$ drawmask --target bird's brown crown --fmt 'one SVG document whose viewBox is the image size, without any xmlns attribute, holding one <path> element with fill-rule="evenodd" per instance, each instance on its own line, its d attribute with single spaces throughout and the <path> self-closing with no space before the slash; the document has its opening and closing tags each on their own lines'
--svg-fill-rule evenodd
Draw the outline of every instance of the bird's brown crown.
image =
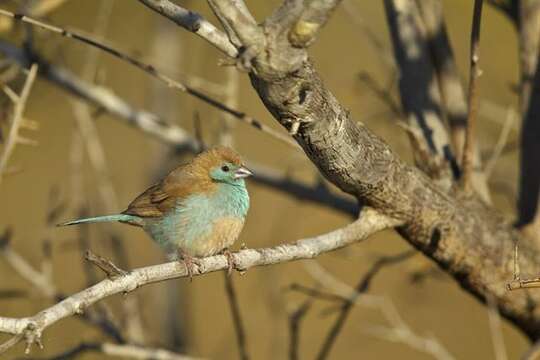
<svg viewBox="0 0 540 360">
<path fill-rule="evenodd" d="M 220 165 L 224 162 L 230 163 L 234 165 L 241 166 L 242 164 L 242 160 L 240 156 L 235 151 L 230 148 L 222 146 L 219 146 L 206 151 L 196 156 L 193 160 L 193 166 L 204 170 L 209 171 L 213 168 Z"/>
</svg>

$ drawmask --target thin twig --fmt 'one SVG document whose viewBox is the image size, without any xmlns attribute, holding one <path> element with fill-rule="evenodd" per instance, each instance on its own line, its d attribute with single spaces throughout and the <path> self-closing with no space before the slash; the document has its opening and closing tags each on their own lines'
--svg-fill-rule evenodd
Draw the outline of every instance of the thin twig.
<svg viewBox="0 0 540 360">
<path fill-rule="evenodd" d="M 423 337 L 414 333 L 401 317 L 394 304 L 386 297 L 364 293 L 354 301 L 356 305 L 379 310 L 386 320 L 390 325 L 390 327 L 371 327 L 371 329 L 366 328 L 366 325 L 362 325 L 362 330 L 381 337 L 388 340 L 402 343 L 420 351 L 431 355 L 436 358 L 446 360 L 453 359 L 452 355 L 433 337 Z M 332 275 L 316 262 L 303 262 L 306 268 L 313 279 L 330 289 L 337 295 L 345 299 L 350 299 L 355 290 Z"/>
<path fill-rule="evenodd" d="M 109 279 L 113 279 L 127 275 L 126 271 L 121 269 L 109 260 L 102 257 L 93 253 L 88 249 L 85 254 L 85 259 L 99 268 L 106 274 Z"/>
<path fill-rule="evenodd" d="M 506 348 L 504 341 L 504 337 L 502 333 L 501 323 L 501 319 L 496 303 L 495 299 L 491 296 L 487 296 L 488 314 L 491 337 L 493 343 L 494 351 L 494 360 L 507 360 Z"/>
<path fill-rule="evenodd" d="M 187 30 L 192 32 L 206 40 L 224 53 L 233 58 L 238 55 L 238 51 L 234 45 L 229 40 L 227 36 L 199 14 L 193 11 L 188 10 L 167 0 L 139 0 L 139 2 L 161 15 Z"/>
<path fill-rule="evenodd" d="M 505 121 L 491 155 L 489 159 L 486 163 L 484 168 L 484 172 L 486 179 L 489 179 L 492 174 L 496 164 L 502 154 L 505 147 L 508 141 L 509 135 L 516 121 L 516 115 L 517 115 L 513 109 L 508 109 L 505 119 Z"/>
<path fill-rule="evenodd" d="M 361 279 L 358 283 L 354 291 L 341 307 L 340 312 L 334 323 L 328 332 L 316 358 L 318 360 L 323 360 L 327 358 L 341 331 L 350 312 L 358 297 L 363 293 L 368 291 L 372 281 L 379 271 L 387 266 L 399 263 L 415 255 L 415 251 L 405 251 L 405 252 L 392 256 L 383 257 L 375 262 L 367 273 L 363 275 Z"/>
<path fill-rule="evenodd" d="M 244 360 L 248 360 L 250 358 L 247 349 L 247 345 L 246 334 L 241 316 L 240 307 L 234 286 L 232 278 L 227 272 L 224 272 L 224 280 L 225 288 L 231 311 L 238 347 L 240 359 Z"/>
<path fill-rule="evenodd" d="M 18 133 L 20 127 L 23 120 L 23 113 L 34 81 L 38 71 L 38 64 L 32 64 L 21 93 L 16 102 L 14 111 L 11 123 L 11 127 L 6 140 L 3 151 L 0 155 L 0 184 L 2 180 L 2 175 L 6 168 L 9 159 L 17 143 L 21 142 L 21 138 Z"/>
<path fill-rule="evenodd" d="M 23 279 L 27 281 L 44 296 L 52 300 L 57 301 L 66 297 L 63 293 L 59 292 L 47 273 L 41 273 L 37 270 L 26 260 L 19 254 L 12 249 L 9 244 L 11 236 L 9 229 L 0 237 L 0 253 L 13 268 Z M 101 330 L 106 335 L 111 337 L 120 344 L 125 342 L 117 326 L 109 318 L 102 307 L 98 307 L 97 311 L 79 314 L 81 319 Z"/>
<path fill-rule="evenodd" d="M 71 31 L 22 15 L 0 9 L 0 15 L 6 16 L 15 19 L 69 38 L 71 38 L 97 48 L 123 61 L 127 62 L 166 84 L 169 87 L 184 92 L 197 98 L 209 105 L 227 113 L 231 115 L 238 120 L 243 122 L 297 149 L 301 147 L 290 137 L 262 123 L 256 119 L 240 111 L 231 108 L 219 101 L 191 87 L 173 79 L 160 72 L 153 66 L 143 62 L 119 50 L 104 42 L 78 32 Z"/>
<path fill-rule="evenodd" d="M 301 322 L 311 307 L 313 302 L 313 298 L 308 298 L 305 302 L 300 305 L 289 317 L 290 342 L 289 349 L 289 360 L 299 360 L 299 350 L 300 330 L 300 326 Z"/>
<path fill-rule="evenodd" d="M 483 0 L 475 0 L 471 33 L 470 54 L 469 94 L 468 95 L 468 108 L 467 125 L 464 149 L 462 163 L 462 182 L 465 190 L 472 191 L 472 176 L 473 170 L 476 133 L 478 105 L 478 79 L 481 74 L 481 71 L 478 66 L 479 58 L 479 48 L 482 8 Z"/>
<path fill-rule="evenodd" d="M 130 345 L 122 345 L 110 343 L 91 343 L 83 342 L 73 348 L 51 357 L 34 359 L 32 360 L 69 360 L 74 358 L 87 352 L 96 352 L 107 356 L 107 358 L 111 357 L 115 357 L 146 360 L 150 359 L 155 360 L 201 360 L 203 359 L 180 354 L 167 350 L 159 348 L 153 348 L 129 344 Z"/>
</svg>

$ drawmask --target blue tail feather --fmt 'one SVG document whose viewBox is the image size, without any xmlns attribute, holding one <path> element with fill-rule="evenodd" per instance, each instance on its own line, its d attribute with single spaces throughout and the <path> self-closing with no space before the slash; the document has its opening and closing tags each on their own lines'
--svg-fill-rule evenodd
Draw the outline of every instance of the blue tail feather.
<svg viewBox="0 0 540 360">
<path fill-rule="evenodd" d="M 116 214 L 112 215 L 107 215 L 80 219 L 69 221 L 61 223 L 56 226 L 67 226 L 87 223 L 110 222 L 124 222 L 136 224 L 139 224 L 140 218 L 132 215 L 124 214 Z"/>
</svg>

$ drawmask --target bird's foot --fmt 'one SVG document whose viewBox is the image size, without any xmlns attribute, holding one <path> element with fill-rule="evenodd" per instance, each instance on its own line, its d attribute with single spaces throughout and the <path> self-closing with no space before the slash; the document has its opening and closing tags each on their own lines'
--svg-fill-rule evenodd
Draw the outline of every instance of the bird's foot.
<svg viewBox="0 0 540 360">
<path fill-rule="evenodd" d="M 185 265 L 189 278 L 190 282 L 192 282 L 193 276 L 195 272 L 195 264 L 197 267 L 201 265 L 201 263 L 199 259 L 190 255 L 179 249 L 178 252 L 178 261 L 183 263 Z"/>
<path fill-rule="evenodd" d="M 232 252 L 227 248 L 222 251 L 222 254 L 226 257 L 228 265 L 227 272 L 227 273 L 229 277 L 232 273 L 233 269 L 240 271 L 241 271 L 238 266 L 236 262 L 235 258 Z"/>
</svg>

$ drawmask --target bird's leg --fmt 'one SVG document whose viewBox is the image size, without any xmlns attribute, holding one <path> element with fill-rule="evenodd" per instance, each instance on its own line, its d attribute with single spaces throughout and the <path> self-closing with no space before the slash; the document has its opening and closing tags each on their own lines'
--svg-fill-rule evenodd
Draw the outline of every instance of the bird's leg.
<svg viewBox="0 0 540 360">
<path fill-rule="evenodd" d="M 234 256 L 231 251 L 227 248 L 225 248 L 222 252 L 222 253 L 227 259 L 228 266 L 227 270 L 227 274 L 230 276 L 232 274 L 232 270 L 235 269 L 237 269 L 237 264 L 236 264 Z"/>
<path fill-rule="evenodd" d="M 186 268 L 190 281 L 191 283 L 193 278 L 194 270 L 194 265 L 200 266 L 200 262 L 198 258 L 193 257 L 185 252 L 184 250 L 180 249 L 177 250 L 178 256 L 178 260 L 183 262 Z"/>
</svg>

